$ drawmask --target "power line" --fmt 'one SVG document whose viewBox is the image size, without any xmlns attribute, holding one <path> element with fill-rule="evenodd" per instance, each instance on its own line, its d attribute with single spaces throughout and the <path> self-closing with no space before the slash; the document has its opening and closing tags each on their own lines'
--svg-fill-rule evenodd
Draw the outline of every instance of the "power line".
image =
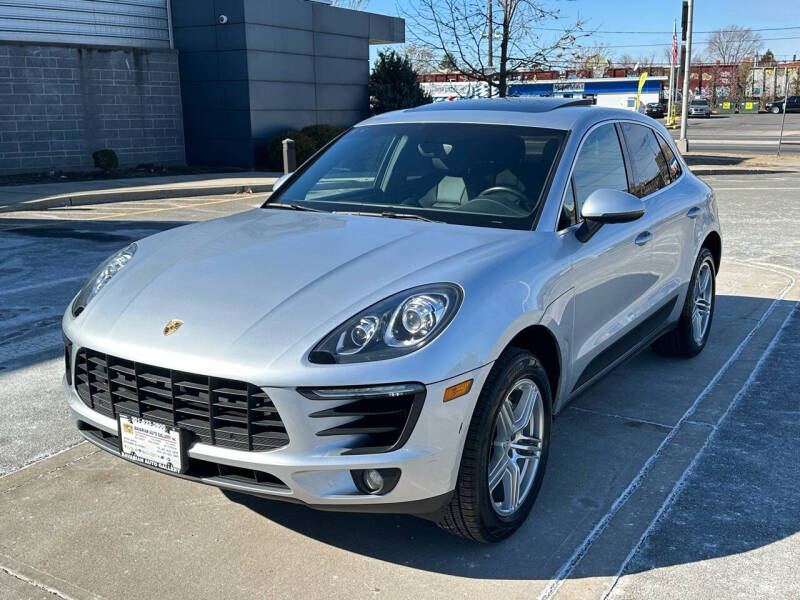
<svg viewBox="0 0 800 600">
<path fill-rule="evenodd" d="M 671 40 L 662 43 L 646 44 L 607 45 L 603 45 L 602 48 L 623 48 L 646 47 L 658 47 L 669 46 Z M 761 42 L 766 41 L 789 40 L 796 40 L 800 41 L 800 37 L 796 36 L 790 37 L 759 38 L 743 39 L 741 41 Z M 698 40 L 698 43 L 707 43 L 709 40 Z"/>
<path fill-rule="evenodd" d="M 586 30 L 586 33 L 599 34 L 641 34 L 645 35 L 662 34 L 671 34 L 674 32 L 665 30 L 661 31 L 621 31 L 599 30 Z M 800 26 L 794 26 L 792 27 L 758 28 L 748 30 L 751 32 L 774 31 L 784 31 L 800 29 Z M 721 28 L 721 29 L 705 31 L 695 31 L 696 34 L 711 34 L 719 32 L 729 32 L 740 31 L 747 28 L 738 29 L 728 28 Z M 547 31 L 552 31 L 563 32 L 565 28 L 548 28 L 540 27 L 536 30 Z"/>
</svg>

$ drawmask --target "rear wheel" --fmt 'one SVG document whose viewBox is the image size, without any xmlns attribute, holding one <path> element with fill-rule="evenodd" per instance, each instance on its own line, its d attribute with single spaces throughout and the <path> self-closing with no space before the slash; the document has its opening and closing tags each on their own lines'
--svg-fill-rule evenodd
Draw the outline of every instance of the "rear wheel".
<svg viewBox="0 0 800 600">
<path fill-rule="evenodd" d="M 510 348 L 504 352 L 493 367 L 480 395 L 468 431 L 454 495 L 451 501 L 438 516 L 438 525 L 449 532 L 478 542 L 494 542 L 504 539 L 518 529 L 529 514 L 542 483 L 549 447 L 551 416 L 551 393 L 547 374 L 541 362 L 532 354 L 522 349 Z"/>
<path fill-rule="evenodd" d="M 681 317 L 675 329 L 667 333 L 653 343 L 653 347 L 657 352 L 663 355 L 689 358 L 695 356 L 701 352 L 705 346 L 710 332 L 715 303 L 715 265 L 712 254 L 707 248 L 703 248 L 697 258 Z"/>
</svg>

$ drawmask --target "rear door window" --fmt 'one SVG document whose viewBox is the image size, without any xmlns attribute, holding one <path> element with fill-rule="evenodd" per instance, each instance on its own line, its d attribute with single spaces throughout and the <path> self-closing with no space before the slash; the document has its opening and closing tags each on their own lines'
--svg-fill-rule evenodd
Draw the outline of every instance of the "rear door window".
<svg viewBox="0 0 800 600">
<path fill-rule="evenodd" d="M 671 179 L 668 165 L 652 129 L 643 125 L 626 122 L 620 124 L 626 144 L 631 165 L 633 179 L 629 191 L 635 196 L 642 198 L 657 191 L 670 183 Z"/>
</svg>

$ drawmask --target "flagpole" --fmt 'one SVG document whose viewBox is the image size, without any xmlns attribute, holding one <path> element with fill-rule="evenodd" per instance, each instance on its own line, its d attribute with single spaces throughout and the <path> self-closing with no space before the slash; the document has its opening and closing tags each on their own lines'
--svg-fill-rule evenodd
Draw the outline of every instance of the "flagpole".
<svg viewBox="0 0 800 600">
<path fill-rule="evenodd" d="M 673 21 L 673 44 L 670 56 L 671 60 L 670 65 L 669 90 L 667 119 L 667 123 L 670 127 L 674 124 L 673 113 L 673 100 L 675 93 L 675 69 L 677 40 L 677 29 L 676 20 Z"/>
</svg>

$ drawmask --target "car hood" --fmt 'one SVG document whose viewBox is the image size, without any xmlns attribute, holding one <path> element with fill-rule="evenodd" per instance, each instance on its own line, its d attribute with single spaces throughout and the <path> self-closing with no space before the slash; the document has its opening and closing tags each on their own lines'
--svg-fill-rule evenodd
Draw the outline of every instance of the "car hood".
<svg viewBox="0 0 800 600">
<path fill-rule="evenodd" d="M 230 364 L 251 363 L 255 355 L 264 366 L 287 353 L 303 357 L 310 346 L 347 318 L 385 296 L 419 284 L 449 281 L 460 283 L 460 275 L 536 235 L 525 232 L 363 216 L 261 209 L 163 232 L 140 242 L 136 256 L 73 322 L 85 343 L 99 348 L 123 348 L 122 355 L 139 356 L 144 352 L 159 364 L 170 364 L 169 356 L 195 356 L 199 362 L 195 373 L 211 355 Z M 184 322 L 178 331 L 165 337 L 164 325 L 174 318 Z"/>
</svg>

